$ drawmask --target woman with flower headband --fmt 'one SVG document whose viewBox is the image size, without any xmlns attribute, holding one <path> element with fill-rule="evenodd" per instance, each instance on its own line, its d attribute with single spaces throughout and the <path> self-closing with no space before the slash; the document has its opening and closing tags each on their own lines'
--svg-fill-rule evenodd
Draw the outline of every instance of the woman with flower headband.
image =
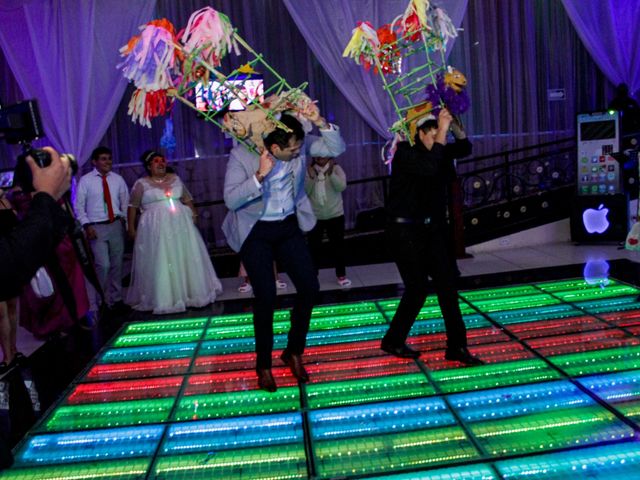
<svg viewBox="0 0 640 480">
<path fill-rule="evenodd" d="M 154 151 L 147 151 L 140 157 L 148 175 L 137 180 L 132 189 L 128 215 L 128 233 L 131 238 L 135 239 L 131 283 L 127 296 L 127 303 L 138 311 L 151 311 L 155 314 L 183 312 L 189 307 L 202 307 L 213 302 L 222 289 L 201 236 L 195 225 L 197 216 L 192 197 L 178 176 L 168 171 L 166 157 Z M 137 227 L 136 220 L 138 209 L 142 211 Z"/>
</svg>

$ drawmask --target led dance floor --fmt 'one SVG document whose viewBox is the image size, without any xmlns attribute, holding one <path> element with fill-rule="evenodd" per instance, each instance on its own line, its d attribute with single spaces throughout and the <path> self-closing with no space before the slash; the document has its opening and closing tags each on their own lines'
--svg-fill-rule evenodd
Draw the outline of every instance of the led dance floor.
<svg viewBox="0 0 640 480">
<path fill-rule="evenodd" d="M 640 304 L 636 300 L 640 289 L 615 281 L 603 288 L 578 279 L 462 292 L 460 302 L 468 329 L 470 349 L 487 363 L 478 367 L 465 367 L 444 360 L 445 335 L 435 297 L 428 298 L 408 342 L 425 353 L 418 361 L 387 356 L 378 346 L 399 301 L 394 299 L 316 307 L 305 358 L 311 382 L 300 386 L 278 359 L 273 370 L 280 389 L 273 394 L 256 389 L 251 318 L 249 314 L 129 323 L 17 447 L 15 467 L 0 474 L 1 479 L 349 479 L 353 478 L 422 479 L 580 478 L 618 480 L 640 478 Z M 274 360 L 285 345 L 289 311 L 276 312 Z"/>
</svg>

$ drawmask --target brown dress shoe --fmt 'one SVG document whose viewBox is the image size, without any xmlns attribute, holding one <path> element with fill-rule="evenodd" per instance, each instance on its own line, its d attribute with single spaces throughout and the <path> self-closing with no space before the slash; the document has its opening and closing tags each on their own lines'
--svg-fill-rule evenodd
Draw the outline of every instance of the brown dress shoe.
<svg viewBox="0 0 640 480">
<path fill-rule="evenodd" d="M 278 389 L 272 373 L 271 369 L 257 369 L 256 371 L 258 379 L 258 386 L 263 390 L 270 392 L 274 392 Z"/>
<path fill-rule="evenodd" d="M 305 383 L 309 381 L 309 377 L 304 367 L 302 362 L 301 355 L 297 354 L 291 354 L 284 350 L 281 356 L 281 359 L 290 369 L 292 373 L 300 382 Z"/>
</svg>

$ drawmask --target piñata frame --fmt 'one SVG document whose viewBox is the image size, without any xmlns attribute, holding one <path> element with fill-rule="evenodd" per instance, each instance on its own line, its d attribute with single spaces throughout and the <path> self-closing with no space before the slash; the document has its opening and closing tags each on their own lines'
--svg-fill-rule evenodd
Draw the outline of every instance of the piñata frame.
<svg viewBox="0 0 640 480">
<path fill-rule="evenodd" d="M 125 60 L 117 67 L 122 69 L 124 76 L 134 83 L 137 89 L 132 95 L 128 109 L 133 121 L 151 127 L 150 119 L 170 112 L 175 99 L 198 112 L 203 119 L 216 125 L 254 152 L 259 153 L 255 142 L 246 142 L 248 135 L 240 136 L 220 120 L 220 112 L 226 111 L 233 100 L 239 100 L 246 109 L 259 112 L 272 129 L 276 127 L 290 130 L 276 118 L 278 113 L 287 110 L 302 112 L 314 103 L 303 93 L 306 82 L 294 88 L 241 37 L 225 15 L 208 6 L 192 14 L 185 30 L 176 35 L 174 26 L 166 19 L 154 20 L 140 27 L 141 33 L 133 37 L 120 51 Z M 254 72 L 256 67 L 261 67 L 269 71 L 277 80 L 262 93 L 265 99 L 271 97 L 271 102 L 263 104 L 259 96 L 247 102 L 236 79 L 245 72 Z M 208 94 L 224 99 L 222 105 L 214 109 L 201 110 L 189 99 L 191 91 L 200 83 L 206 86 L 212 74 L 220 85 Z M 239 44 L 251 60 L 227 74 L 220 72 L 221 61 L 232 49 L 239 56 Z M 222 95 L 229 91 L 233 92 L 232 96 Z"/>
</svg>

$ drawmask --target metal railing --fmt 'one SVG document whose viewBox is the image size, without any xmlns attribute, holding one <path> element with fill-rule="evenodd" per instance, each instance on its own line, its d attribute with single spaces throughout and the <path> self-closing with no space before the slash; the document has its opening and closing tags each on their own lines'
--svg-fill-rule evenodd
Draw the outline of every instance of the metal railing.
<svg viewBox="0 0 640 480">
<path fill-rule="evenodd" d="M 467 217 L 476 210 L 485 209 L 494 205 L 500 205 L 531 196 L 568 188 L 575 184 L 576 174 L 576 149 L 575 136 L 559 140 L 546 142 L 489 155 L 485 155 L 462 160 L 457 162 L 458 180 L 460 185 L 462 212 L 456 212 Z M 348 185 L 355 185 L 380 183 L 383 196 L 382 207 L 386 204 L 390 175 L 383 175 L 347 181 Z M 224 208 L 222 199 L 200 201 L 195 204 L 198 208 Z M 358 234 L 360 230 L 356 228 L 349 232 L 350 236 Z"/>
</svg>

